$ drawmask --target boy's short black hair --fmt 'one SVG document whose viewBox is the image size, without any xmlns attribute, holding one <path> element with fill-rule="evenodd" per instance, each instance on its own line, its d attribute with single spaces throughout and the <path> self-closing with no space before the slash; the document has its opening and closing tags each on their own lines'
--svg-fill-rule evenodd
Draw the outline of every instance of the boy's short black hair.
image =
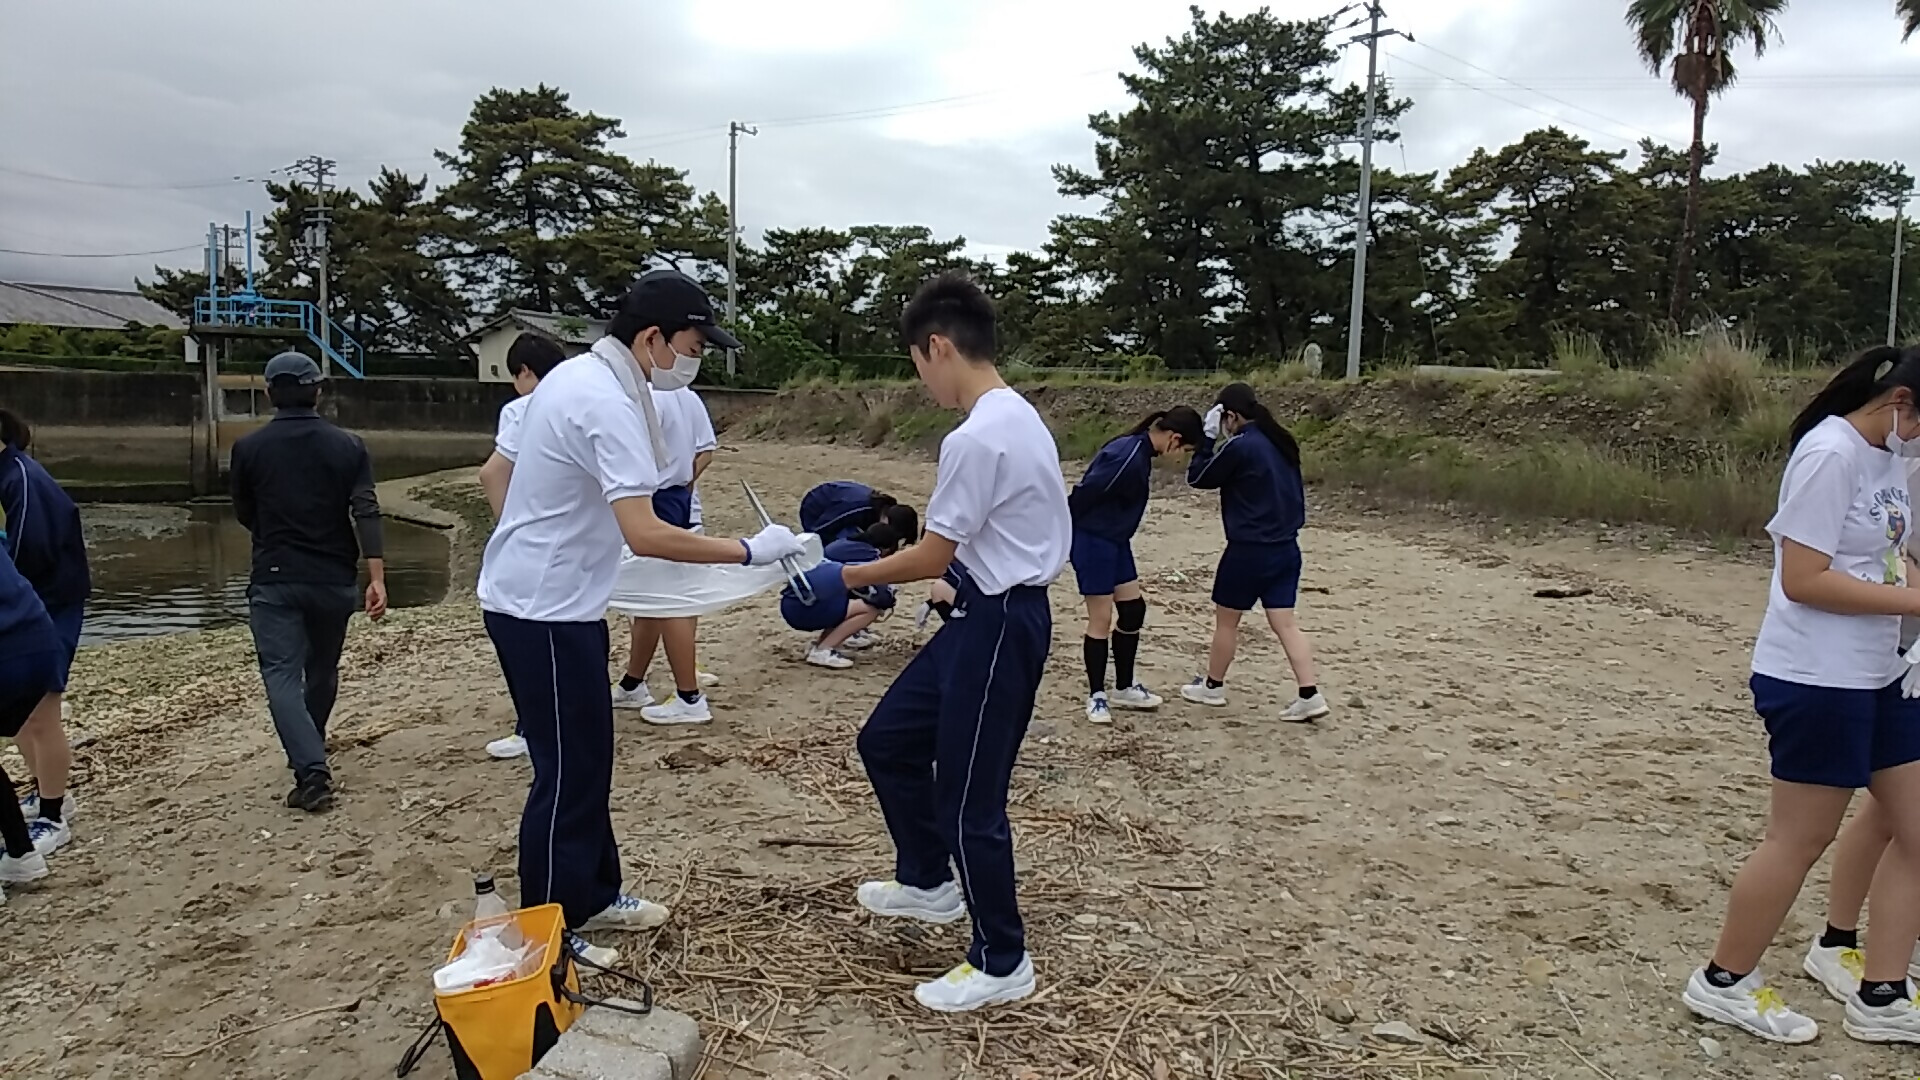
<svg viewBox="0 0 1920 1080">
<path fill-rule="evenodd" d="M 925 351 L 932 336 L 937 335 L 947 338 L 961 355 L 972 361 L 993 362 L 997 349 L 996 318 L 992 302 L 981 288 L 962 272 L 949 270 L 922 285 L 903 311 L 901 324 L 905 345 Z"/>
<path fill-rule="evenodd" d="M 544 379 L 566 356 L 564 349 L 557 341 L 538 332 L 527 331 L 520 334 L 512 343 L 507 354 L 506 363 L 509 373 L 516 376 L 523 370 L 530 370 L 536 379 Z"/>
</svg>

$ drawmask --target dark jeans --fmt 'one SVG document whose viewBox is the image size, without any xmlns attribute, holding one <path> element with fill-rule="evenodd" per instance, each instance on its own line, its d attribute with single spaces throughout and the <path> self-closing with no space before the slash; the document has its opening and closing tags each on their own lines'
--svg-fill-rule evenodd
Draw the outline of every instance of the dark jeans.
<svg viewBox="0 0 1920 1080">
<path fill-rule="evenodd" d="M 274 724 L 297 781 L 315 774 L 330 777 L 325 748 L 325 730 L 337 696 L 338 665 L 350 616 L 360 607 L 356 586 L 300 583 L 255 584 L 249 588 L 249 621 Z"/>
</svg>

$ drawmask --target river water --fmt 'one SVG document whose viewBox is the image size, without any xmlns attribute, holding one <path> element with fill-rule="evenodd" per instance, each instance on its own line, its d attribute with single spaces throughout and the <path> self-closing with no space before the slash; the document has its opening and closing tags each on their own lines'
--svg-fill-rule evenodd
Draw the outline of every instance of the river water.
<svg viewBox="0 0 1920 1080">
<path fill-rule="evenodd" d="M 83 645 L 245 623 L 251 539 L 225 503 L 182 506 L 85 504 L 82 508 L 94 586 L 83 630 Z M 435 604 L 446 596 L 449 582 L 449 544 L 442 532 L 389 520 L 385 525 L 389 604 L 395 608 Z"/>
</svg>

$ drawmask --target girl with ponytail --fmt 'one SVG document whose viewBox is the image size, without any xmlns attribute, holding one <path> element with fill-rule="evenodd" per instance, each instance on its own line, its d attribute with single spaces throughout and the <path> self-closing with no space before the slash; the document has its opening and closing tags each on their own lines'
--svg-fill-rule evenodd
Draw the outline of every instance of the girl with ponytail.
<svg viewBox="0 0 1920 1080">
<path fill-rule="evenodd" d="M 1920 927 L 1920 907 L 1910 900 L 1920 889 L 1920 702 L 1902 695 L 1901 618 L 1920 615 L 1920 575 L 1905 551 L 1912 524 L 1907 458 L 1920 456 L 1920 350 L 1871 349 L 1832 379 L 1794 422 L 1776 513 L 1766 528 L 1774 542 L 1774 569 L 1766 611 L 1754 649 L 1750 687 L 1769 742 L 1772 802 L 1765 837 L 1734 879 L 1723 927 L 1709 962 L 1690 976 L 1681 998 L 1690 1011 L 1773 1042 L 1803 1043 L 1819 1034 L 1815 1021 L 1790 1009 L 1759 973 L 1760 959 L 1782 924 L 1811 868 L 1834 838 L 1856 789 L 1868 788 L 1892 839 L 1892 851 L 1873 879 L 1874 932 L 1862 957 L 1854 930 L 1829 926 L 1801 965 L 1845 1004 L 1844 1031 L 1862 1041 L 1920 1043 L 1920 1013 L 1911 1000 L 1907 968 Z M 1860 872 L 1836 867 L 1835 890 Z"/>
<path fill-rule="evenodd" d="M 1201 416 L 1191 407 L 1179 406 L 1149 414 L 1130 430 L 1106 444 L 1091 461 L 1083 477 L 1068 496 L 1073 525 L 1070 558 L 1088 614 L 1083 649 L 1090 689 L 1086 715 L 1096 725 L 1111 722 L 1110 706 L 1135 710 L 1155 710 L 1163 701 L 1135 679 L 1134 666 L 1147 607 L 1138 578 L 1130 541 L 1143 520 L 1149 494 L 1153 460 L 1160 455 L 1190 451 L 1203 440 Z M 1110 637 L 1116 678 L 1114 693 L 1109 697 L 1105 686 Z"/>
<path fill-rule="evenodd" d="M 1298 688 L 1298 698 L 1280 713 L 1283 721 L 1307 724 L 1329 714 L 1331 709 L 1319 691 L 1311 647 L 1293 615 L 1303 563 L 1297 536 L 1306 519 L 1299 443 L 1272 415 L 1246 383 L 1233 383 L 1223 388 L 1204 421 L 1203 437 L 1188 468 L 1192 487 L 1219 490 L 1227 546 L 1217 567 L 1212 596 L 1216 619 L 1206 672 L 1181 689 L 1185 700 L 1214 707 L 1225 706 L 1224 680 L 1235 655 L 1240 621 L 1259 602 L 1288 660 Z"/>
</svg>

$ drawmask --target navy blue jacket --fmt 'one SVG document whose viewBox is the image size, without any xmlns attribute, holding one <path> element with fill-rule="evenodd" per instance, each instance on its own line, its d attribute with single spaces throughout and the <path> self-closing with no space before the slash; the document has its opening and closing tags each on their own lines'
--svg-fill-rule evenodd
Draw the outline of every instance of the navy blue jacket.
<svg viewBox="0 0 1920 1080">
<path fill-rule="evenodd" d="M 832 481 L 818 485 L 806 492 L 801 501 L 799 518 L 802 531 L 817 534 L 824 544 L 859 531 L 875 523 L 879 519 L 871 504 L 873 490 L 866 485 L 851 481 Z"/>
<path fill-rule="evenodd" d="M 1089 463 L 1085 474 L 1069 495 L 1069 504 L 1075 529 L 1117 543 L 1129 542 L 1142 522 L 1147 504 L 1155 453 L 1149 434 L 1143 433 L 1116 438 L 1105 445 Z"/>
<path fill-rule="evenodd" d="M 61 609 L 84 603 L 91 595 L 90 573 L 79 509 L 70 497 L 37 461 L 11 445 L 0 448 L 0 513 L 4 514 L 7 552 L 21 575 L 30 583 L 48 609 Z"/>
<path fill-rule="evenodd" d="M 1272 544 L 1295 541 L 1306 520 L 1304 484 L 1300 470 L 1286 461 L 1272 442 L 1255 427 L 1249 426 L 1233 437 L 1216 444 L 1213 439 L 1203 439 L 1194 454 L 1188 470 L 1188 483 L 1195 488 L 1220 490 L 1225 538 L 1230 543 Z"/>
<path fill-rule="evenodd" d="M 52 652 L 61 649 L 59 638 L 43 604 L 31 585 L 0 549 L 0 655 L 23 655 L 34 652 Z M 0 687 L 0 697 L 6 697 L 14 688 Z"/>
</svg>

